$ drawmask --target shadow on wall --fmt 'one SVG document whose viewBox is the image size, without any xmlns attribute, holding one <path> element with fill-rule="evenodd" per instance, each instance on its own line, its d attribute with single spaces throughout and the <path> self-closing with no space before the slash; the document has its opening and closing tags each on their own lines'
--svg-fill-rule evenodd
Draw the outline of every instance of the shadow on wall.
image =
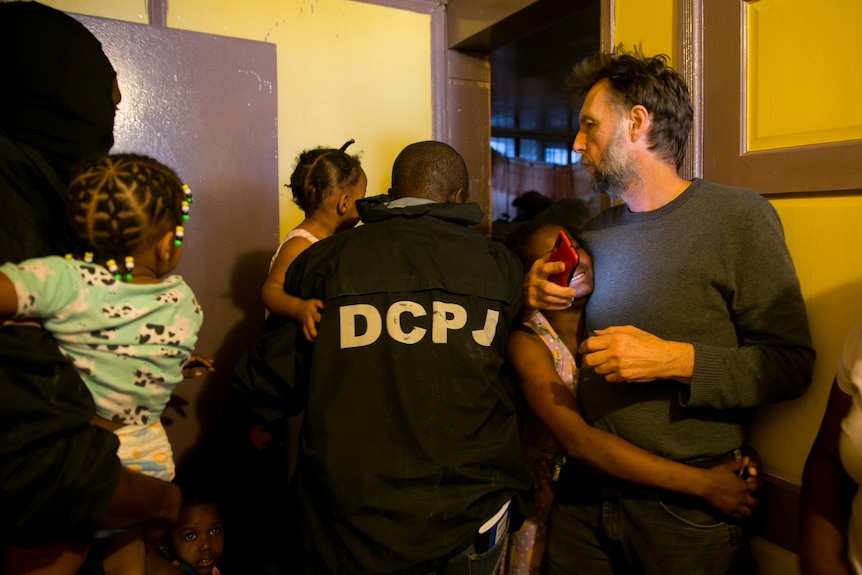
<svg viewBox="0 0 862 575">
<path fill-rule="evenodd" d="M 240 320 L 230 329 L 222 328 L 226 334 L 219 349 L 214 354 L 216 372 L 208 375 L 196 402 L 197 416 L 200 423 L 200 434 L 195 444 L 178 460 L 178 471 L 201 468 L 208 470 L 215 460 L 208 460 L 209 455 L 218 455 L 223 449 L 224 432 L 230 430 L 235 424 L 238 405 L 232 394 L 230 379 L 237 361 L 250 345 L 257 341 L 265 317 L 260 291 L 265 280 L 272 253 L 261 250 L 244 254 L 238 259 L 230 276 L 230 291 L 225 295 L 231 298 L 231 303 L 241 314 Z M 204 329 L 208 329 L 205 320 Z"/>
<path fill-rule="evenodd" d="M 806 392 L 798 399 L 760 408 L 754 418 L 749 441 L 761 453 L 767 483 L 761 495 L 762 505 L 757 514 L 754 531 L 756 535 L 790 552 L 797 553 L 798 506 L 802 469 L 820 425 L 834 377 L 837 363 L 845 337 L 853 326 L 862 321 L 862 282 L 853 282 L 833 288 L 805 301 L 814 345 L 817 354 L 813 382 Z"/>
<path fill-rule="evenodd" d="M 272 254 L 269 250 L 246 253 L 238 260 L 231 275 L 230 294 L 233 305 L 242 312 L 242 319 L 228 331 L 222 345 L 214 355 L 216 371 L 198 379 L 206 379 L 195 402 L 200 431 L 197 441 L 177 461 L 177 482 L 207 487 L 208 491 L 217 494 L 227 531 L 225 556 L 218 565 L 227 572 L 282 573 L 279 555 L 284 552 L 286 534 L 279 531 L 279 527 L 290 528 L 293 523 L 287 504 L 287 457 L 285 443 L 278 437 L 263 451 L 258 452 L 250 440 L 250 431 L 254 422 L 231 386 L 230 379 L 238 360 L 249 347 L 257 343 L 265 315 L 260 295 Z M 181 386 L 173 401 L 187 404 Z M 270 526 L 265 529 L 254 528 L 263 525 Z"/>
</svg>

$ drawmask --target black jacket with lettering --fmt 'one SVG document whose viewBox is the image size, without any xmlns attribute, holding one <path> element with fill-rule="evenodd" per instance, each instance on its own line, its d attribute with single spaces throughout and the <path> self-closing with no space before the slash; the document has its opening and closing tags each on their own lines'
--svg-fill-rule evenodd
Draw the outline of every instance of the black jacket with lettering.
<svg viewBox="0 0 862 575">
<path fill-rule="evenodd" d="M 286 289 L 299 297 L 323 299 L 324 307 L 316 345 L 305 345 L 292 322 L 270 320 L 256 355 L 237 370 L 246 393 L 257 394 L 262 413 L 283 414 L 306 409 L 297 474 L 297 490 L 314 554 L 330 573 L 424 573 L 470 545 L 479 527 L 506 501 L 529 489 L 530 482 L 520 450 L 515 411 L 500 378 L 508 332 L 520 313 L 523 275 L 520 263 L 505 248 L 467 227 L 480 221 L 482 213 L 476 204 L 427 204 L 389 210 L 382 195 L 356 203 L 365 224 L 317 243 L 301 254 L 288 271 Z"/>
</svg>

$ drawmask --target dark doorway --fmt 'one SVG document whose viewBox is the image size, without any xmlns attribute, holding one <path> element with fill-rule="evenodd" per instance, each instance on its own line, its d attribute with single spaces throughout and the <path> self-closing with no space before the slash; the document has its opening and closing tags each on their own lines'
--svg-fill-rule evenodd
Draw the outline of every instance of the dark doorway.
<svg viewBox="0 0 862 575">
<path fill-rule="evenodd" d="M 511 140 L 512 156 L 538 161 L 546 161 L 559 154 L 544 152 L 561 148 L 569 151 L 577 128 L 576 112 L 572 111 L 563 88 L 564 80 L 576 62 L 600 49 L 600 1 L 593 0 L 588 2 L 572 2 L 570 12 L 561 18 L 552 14 L 553 20 L 547 22 L 535 21 L 526 27 L 530 33 L 494 49 L 491 53 L 491 133 L 494 140 Z"/>
<path fill-rule="evenodd" d="M 587 216 L 598 212 L 600 201 L 589 185 L 588 178 L 578 164 L 579 157 L 570 150 L 578 128 L 577 113 L 564 90 L 564 81 L 575 63 L 601 48 L 601 0 L 586 0 L 561 3 L 554 0 L 541 0 L 495 25 L 493 33 L 486 36 L 495 40 L 490 50 L 491 86 L 491 192 L 492 234 L 500 240 L 510 227 L 506 222 L 529 216 L 522 205 L 513 207 L 512 201 L 530 191 L 529 197 L 536 198 L 538 193 L 550 202 L 578 200 Z"/>
</svg>

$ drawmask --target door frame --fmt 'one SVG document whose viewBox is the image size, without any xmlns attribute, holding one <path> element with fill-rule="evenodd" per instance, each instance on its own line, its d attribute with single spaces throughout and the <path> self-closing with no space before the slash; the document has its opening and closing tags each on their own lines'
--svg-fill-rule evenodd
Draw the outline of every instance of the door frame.
<svg viewBox="0 0 862 575">
<path fill-rule="evenodd" d="M 679 0 L 679 22 L 680 70 L 689 83 L 695 112 L 690 148 L 690 175 L 721 181 L 726 184 L 752 188 L 763 194 L 791 194 L 800 193 L 829 194 L 862 191 L 862 171 L 858 170 L 858 158 L 862 157 L 862 140 L 858 140 L 753 151 L 747 150 L 746 67 L 748 56 L 746 38 L 746 6 L 749 0 L 736 0 L 736 3 L 698 0 Z M 723 50 L 705 50 L 705 45 L 721 45 Z M 709 124 L 718 128 L 705 131 Z"/>
</svg>

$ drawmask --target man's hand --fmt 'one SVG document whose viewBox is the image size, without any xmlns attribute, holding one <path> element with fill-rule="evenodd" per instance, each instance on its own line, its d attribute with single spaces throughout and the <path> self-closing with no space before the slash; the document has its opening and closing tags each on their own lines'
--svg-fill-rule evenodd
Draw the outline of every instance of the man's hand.
<svg viewBox="0 0 862 575">
<path fill-rule="evenodd" d="M 663 340 L 649 333 L 632 326 L 615 326 L 597 331 L 581 343 L 579 350 L 583 357 L 583 364 L 594 369 L 596 373 L 603 375 L 608 382 L 631 382 L 640 383 L 663 379 L 673 379 L 687 385 L 690 381 L 694 365 L 694 349 L 691 344 Z"/>
<path fill-rule="evenodd" d="M 524 307 L 528 310 L 562 310 L 570 308 L 577 293 L 574 288 L 560 286 L 548 280 L 549 275 L 564 271 L 566 265 L 561 262 L 547 262 L 548 255 L 535 261 L 524 278 Z"/>
<path fill-rule="evenodd" d="M 99 524 L 98 528 L 122 529 L 141 526 L 152 521 L 155 526 L 172 524 L 177 521 L 183 501 L 180 488 L 175 484 L 144 475 L 123 467 L 120 474 L 120 478 L 111 500 L 106 516 Z"/>
</svg>

